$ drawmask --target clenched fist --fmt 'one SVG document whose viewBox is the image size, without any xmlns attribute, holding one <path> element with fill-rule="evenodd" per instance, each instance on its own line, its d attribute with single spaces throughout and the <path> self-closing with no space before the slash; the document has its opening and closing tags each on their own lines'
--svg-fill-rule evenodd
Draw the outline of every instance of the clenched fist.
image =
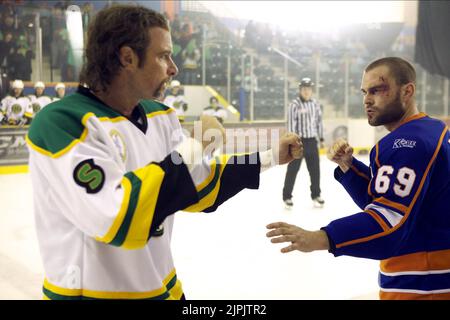
<svg viewBox="0 0 450 320">
<path fill-rule="evenodd" d="M 351 166 L 353 155 L 353 148 L 349 145 L 347 141 L 341 138 L 334 142 L 332 146 L 328 149 L 327 153 L 327 157 L 332 161 L 338 164 L 342 171 L 346 172 Z"/>
<path fill-rule="evenodd" d="M 285 133 L 280 139 L 278 150 L 278 164 L 285 164 L 295 159 L 300 159 L 303 155 L 303 145 L 298 135 L 294 133 Z"/>
<path fill-rule="evenodd" d="M 226 143 L 226 137 L 225 130 L 222 124 L 218 121 L 216 117 L 204 115 L 202 115 L 199 120 L 195 122 L 191 134 L 195 139 L 202 143 L 204 150 L 209 149 L 214 150 L 221 147 L 222 145 Z"/>
</svg>

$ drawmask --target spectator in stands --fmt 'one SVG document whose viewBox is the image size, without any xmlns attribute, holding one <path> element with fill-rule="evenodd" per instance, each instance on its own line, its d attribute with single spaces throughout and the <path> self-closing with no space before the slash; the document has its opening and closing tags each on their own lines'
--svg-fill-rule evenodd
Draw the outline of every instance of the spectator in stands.
<svg viewBox="0 0 450 320">
<path fill-rule="evenodd" d="M 180 33 L 180 44 L 182 48 L 186 48 L 189 42 L 192 38 L 192 27 L 190 23 L 185 21 L 182 25 Z"/>
<path fill-rule="evenodd" d="M 6 3 L 3 0 L 0 6 L 0 15 L 2 18 L 9 15 L 13 17 L 16 12 L 15 7 L 13 3 Z"/>
<path fill-rule="evenodd" d="M 11 32 L 7 32 L 5 33 L 4 34 L 4 38 L 0 42 L 0 68 L 5 72 L 9 73 L 9 69 L 11 68 L 11 55 L 15 50 L 16 45 L 13 38 L 13 33 Z"/>
<path fill-rule="evenodd" d="M 181 32 L 181 23 L 180 18 L 178 14 L 175 14 L 173 20 L 170 21 L 170 25 L 171 31 L 172 36 L 176 33 L 180 34 Z"/>
<path fill-rule="evenodd" d="M 220 104 L 219 103 L 217 98 L 213 96 L 209 98 L 209 105 L 203 109 L 202 115 L 207 115 L 216 117 L 220 123 L 223 123 L 224 121 L 227 117 L 227 112 L 225 108 Z"/>
<path fill-rule="evenodd" d="M 183 72 L 184 78 L 183 82 L 186 84 L 198 84 L 197 77 L 201 55 L 200 51 L 197 46 L 196 38 L 192 38 L 185 49 L 182 51 L 183 67 Z"/>
<path fill-rule="evenodd" d="M 16 42 L 21 42 L 17 46 L 13 46 L 13 49 L 11 49 L 11 53 L 8 57 L 8 63 L 10 66 L 8 67 L 11 77 L 16 79 L 31 80 L 31 76 L 32 70 L 31 63 L 33 56 L 33 54 L 24 40 L 25 39 L 21 39 Z"/>
<path fill-rule="evenodd" d="M 258 92 L 258 80 L 257 76 L 253 73 L 252 72 L 250 67 L 246 67 L 244 77 L 241 85 L 243 87 L 245 95 L 245 101 L 242 106 L 240 112 L 241 110 L 241 118 L 243 119 L 250 120 L 250 116 L 249 112 L 251 103 L 251 92 L 255 93 Z"/>
<path fill-rule="evenodd" d="M 15 25 L 15 20 L 14 16 L 10 14 L 7 14 L 3 16 L 3 19 L 1 25 L 1 29 L 0 29 L 3 34 L 10 33 L 14 35 L 12 36 L 16 36 L 18 35 L 17 33 L 18 31 Z"/>
</svg>

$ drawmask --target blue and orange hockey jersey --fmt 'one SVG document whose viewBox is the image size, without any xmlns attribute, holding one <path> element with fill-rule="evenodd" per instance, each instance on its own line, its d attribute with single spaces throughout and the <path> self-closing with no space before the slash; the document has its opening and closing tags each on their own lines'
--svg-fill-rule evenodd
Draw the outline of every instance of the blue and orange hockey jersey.
<svg viewBox="0 0 450 320">
<path fill-rule="evenodd" d="M 343 185 L 354 201 L 364 211 L 359 213 L 333 221 L 324 228 L 330 240 L 330 252 L 336 256 L 345 255 L 381 260 L 379 279 L 380 299 L 450 299 L 450 136 L 448 127 L 442 122 L 421 113 L 411 117 L 377 143 L 372 149 L 370 155 L 370 167 L 353 158 L 351 169 L 344 174 L 338 166 L 335 171 L 335 178 Z"/>
</svg>

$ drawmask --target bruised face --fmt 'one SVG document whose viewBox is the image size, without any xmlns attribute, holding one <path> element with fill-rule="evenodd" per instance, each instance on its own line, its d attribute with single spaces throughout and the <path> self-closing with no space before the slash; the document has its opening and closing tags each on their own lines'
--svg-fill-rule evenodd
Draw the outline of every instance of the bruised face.
<svg viewBox="0 0 450 320">
<path fill-rule="evenodd" d="M 133 75 L 133 83 L 137 91 L 136 93 L 139 99 L 162 99 L 166 88 L 171 79 L 178 73 L 178 69 L 172 59 L 172 42 L 170 32 L 162 28 L 154 27 L 149 30 L 151 40 L 150 45 L 147 49 L 144 62 L 141 67 L 137 67 Z"/>
<path fill-rule="evenodd" d="M 395 78 L 391 76 L 389 68 L 386 66 L 380 66 L 364 73 L 362 81 L 361 90 L 364 97 L 363 101 L 369 124 L 372 126 L 378 126 L 382 125 L 389 126 L 390 124 L 394 124 L 400 121 L 406 112 L 406 107 L 401 98 L 401 90 L 400 86 L 396 84 Z"/>
</svg>

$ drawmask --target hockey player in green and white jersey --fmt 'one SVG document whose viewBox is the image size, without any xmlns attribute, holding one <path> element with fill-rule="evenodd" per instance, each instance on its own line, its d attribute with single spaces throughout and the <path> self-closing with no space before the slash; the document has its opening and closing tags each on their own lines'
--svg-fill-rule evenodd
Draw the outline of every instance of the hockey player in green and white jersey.
<svg viewBox="0 0 450 320">
<path fill-rule="evenodd" d="M 41 81 L 37 81 L 34 86 L 35 90 L 34 94 L 28 96 L 31 102 L 31 103 L 27 111 L 26 110 L 26 115 L 30 120 L 30 122 L 39 111 L 50 103 L 52 102 L 52 98 L 45 94 L 45 84 Z"/>
<path fill-rule="evenodd" d="M 89 28 L 85 55 L 86 59 L 77 92 L 49 105 L 37 114 L 30 128 L 27 140 L 30 151 L 30 170 L 33 189 L 37 233 L 46 276 L 43 291 L 45 299 L 183 299 L 184 295 L 175 270 L 170 247 L 174 213 L 180 210 L 195 212 L 210 212 L 244 188 L 258 188 L 261 169 L 270 168 L 276 157 L 282 165 L 301 155 L 302 147 L 298 137 L 293 134 L 284 135 L 272 150 L 245 155 L 221 155 L 210 160 L 202 155 L 205 146 L 198 140 L 184 136 L 175 113 L 172 109 L 156 101 L 161 98 L 167 83 L 179 72 L 171 57 L 172 46 L 168 23 L 161 14 L 140 6 L 119 5 L 100 10 Z M 214 128 L 223 134 L 223 129 L 214 117 L 203 117 L 203 129 Z"/>
<path fill-rule="evenodd" d="M 29 98 L 23 95 L 24 84 L 22 80 L 14 80 L 12 84 L 12 93 L 8 95 L 1 101 L 0 106 L 0 112 L 3 114 L 0 116 L 5 124 L 10 125 L 23 125 L 27 123 L 26 111 L 29 109 L 31 102 Z"/>
</svg>

